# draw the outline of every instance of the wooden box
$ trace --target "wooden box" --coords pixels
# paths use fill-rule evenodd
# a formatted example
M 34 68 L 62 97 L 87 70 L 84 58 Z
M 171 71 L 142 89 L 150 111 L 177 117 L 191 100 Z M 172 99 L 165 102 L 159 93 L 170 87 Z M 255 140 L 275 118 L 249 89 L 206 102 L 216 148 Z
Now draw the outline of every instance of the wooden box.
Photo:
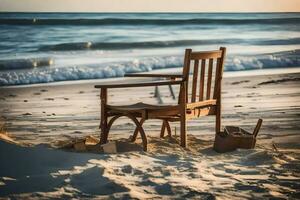
M 262 122 L 261 118 L 257 124 L 255 129 L 253 133 L 250 133 L 239 127 L 231 126 L 227 126 L 224 128 L 224 132 L 220 132 L 215 135 L 214 150 L 221 153 L 226 152 L 233 151 L 237 149 L 237 148 L 250 149 L 254 148 L 256 143 L 256 137 L 261 126 Z

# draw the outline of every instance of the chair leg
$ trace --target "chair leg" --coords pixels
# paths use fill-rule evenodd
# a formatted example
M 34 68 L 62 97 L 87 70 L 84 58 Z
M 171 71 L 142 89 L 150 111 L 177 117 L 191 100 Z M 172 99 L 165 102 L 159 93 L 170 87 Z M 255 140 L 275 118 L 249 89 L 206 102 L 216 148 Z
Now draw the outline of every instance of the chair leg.
M 142 123 L 143 124 L 145 120 L 141 119 L 140 122 L 133 116 L 131 115 L 124 115 L 131 119 L 135 124 L 136 126 L 136 132 L 133 134 L 138 134 L 136 133 L 140 132 L 142 140 L 143 146 L 143 150 L 146 151 L 147 151 L 147 138 L 145 133 L 142 127 Z M 110 119 L 110 120 L 105 129 L 105 136 L 103 137 L 103 141 L 107 140 L 108 134 L 111 127 L 115 120 L 123 116 L 121 115 L 117 115 Z M 104 143 L 99 142 L 102 144 Z M 101 139 L 102 141 L 102 136 Z M 136 139 L 136 136 L 135 137 Z
M 100 92 L 101 110 L 101 118 L 100 125 L 101 131 L 100 140 L 100 144 L 105 144 L 107 141 L 108 134 L 107 127 L 107 122 L 108 118 L 106 110 L 107 96 L 107 90 L 106 88 L 102 88 Z
M 107 142 L 110 129 L 115 120 L 119 118 L 120 116 L 121 118 L 121 115 L 117 115 L 113 117 L 109 120 L 109 121 L 106 127 L 106 132 L 104 142 L 105 140 L 105 144 Z M 102 144 L 104 143 L 99 142 Z
M 216 133 L 219 133 L 221 130 L 221 113 L 220 106 L 217 106 L 216 115 L 216 128 L 215 126 Z
M 140 130 L 136 127 L 133 135 L 131 139 L 131 142 L 135 142 L 139 131 Z M 140 122 L 139 122 L 141 126 L 142 126 L 145 121 L 145 119 L 143 118 L 141 118 Z
M 165 121 L 168 135 L 170 138 L 172 136 L 171 132 L 171 128 L 169 122 L 167 120 Z
M 135 123 L 136 127 L 140 133 L 143 145 L 143 150 L 146 151 L 147 151 L 147 138 L 143 128 L 142 129 L 142 125 L 140 123 L 134 116 L 127 114 L 126 116 L 129 118 Z
M 171 130 L 169 122 L 167 120 L 163 120 L 163 122 L 161 130 L 160 137 L 163 138 L 164 136 L 165 130 L 167 129 L 168 136 L 171 137 Z
M 100 129 L 101 129 L 100 144 L 104 144 L 107 143 L 108 134 L 107 127 L 108 129 L 107 124 L 107 117 L 106 117 L 102 119 L 101 120 Z
M 160 138 L 163 138 L 164 136 L 165 131 L 166 127 L 165 124 L 165 120 L 163 120 L 163 121 L 160 134 Z
M 180 145 L 183 147 L 187 147 L 186 133 L 187 129 L 186 124 L 186 116 L 184 113 L 181 117 L 180 122 Z

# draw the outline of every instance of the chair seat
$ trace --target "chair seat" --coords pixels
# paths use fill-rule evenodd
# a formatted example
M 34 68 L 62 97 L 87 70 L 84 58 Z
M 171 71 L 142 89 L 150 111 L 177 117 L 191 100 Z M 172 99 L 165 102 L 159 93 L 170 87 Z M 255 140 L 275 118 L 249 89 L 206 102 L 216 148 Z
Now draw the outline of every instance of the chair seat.
M 161 115 L 170 116 L 178 115 L 179 113 L 179 106 L 177 105 L 153 105 L 140 102 L 139 103 L 128 105 L 107 105 L 108 112 L 113 115 L 114 114 L 124 114 L 129 113 L 139 117 L 150 118 L 156 118 L 155 116 Z

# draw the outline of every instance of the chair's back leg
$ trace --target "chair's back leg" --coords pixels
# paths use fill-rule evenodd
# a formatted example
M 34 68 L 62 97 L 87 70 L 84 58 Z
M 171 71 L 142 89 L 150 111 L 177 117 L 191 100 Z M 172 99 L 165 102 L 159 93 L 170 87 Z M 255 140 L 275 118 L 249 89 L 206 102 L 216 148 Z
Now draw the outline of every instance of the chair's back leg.
M 165 130 L 167 129 L 168 136 L 171 137 L 171 128 L 169 122 L 167 120 L 163 120 L 163 122 L 161 130 L 160 137 L 163 138 L 164 136 Z
M 221 105 L 217 105 L 216 110 L 217 108 L 216 113 L 216 125 L 215 130 L 216 128 L 216 133 L 219 133 L 221 129 Z
M 167 131 L 169 137 L 173 136 L 171 134 L 171 128 L 169 122 L 166 120 L 165 120 Z
M 222 109 L 221 104 L 222 86 L 222 79 L 223 75 L 224 61 L 226 53 L 226 48 L 222 47 L 219 49 L 222 50 L 222 55 L 220 59 L 219 58 L 217 62 L 218 64 L 218 76 L 215 78 L 218 78 L 217 92 L 217 96 L 216 115 L 216 131 L 217 133 L 220 132 L 221 126 L 221 111 Z
M 221 74 L 220 70 L 221 70 L 219 66 L 217 67 L 218 73 L 216 75 L 216 82 L 217 80 L 216 89 L 216 100 L 217 98 L 216 107 L 216 133 L 219 133 L 221 129 L 221 82 L 222 78 L 220 72 Z M 218 62 L 220 62 L 219 59 Z
M 186 123 L 186 99 L 187 101 L 186 94 L 187 87 L 186 82 L 188 81 L 185 81 L 185 82 L 181 84 L 182 89 L 181 87 L 180 102 L 180 145 L 183 147 L 187 147 L 186 130 L 187 130 Z
M 166 127 L 165 124 L 165 120 L 163 120 L 162 127 L 161 128 L 160 137 L 163 138 L 164 136 L 165 131 Z

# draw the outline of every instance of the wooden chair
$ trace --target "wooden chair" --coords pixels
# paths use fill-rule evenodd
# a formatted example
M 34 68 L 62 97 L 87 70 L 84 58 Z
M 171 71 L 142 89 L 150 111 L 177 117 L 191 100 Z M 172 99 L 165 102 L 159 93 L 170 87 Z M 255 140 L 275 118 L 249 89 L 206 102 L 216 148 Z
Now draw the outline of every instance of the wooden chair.
M 100 122 L 101 136 L 100 144 L 103 144 L 107 142 L 109 131 L 114 121 L 122 116 L 127 116 L 135 123 L 136 127 L 132 137 L 132 143 L 136 140 L 138 133 L 141 135 L 144 151 L 147 151 L 147 138 L 142 126 L 146 119 L 158 119 L 163 120 L 160 137 L 164 137 L 165 130 L 171 136 L 171 130 L 169 122 L 180 121 L 180 146 L 187 147 L 186 131 L 187 133 L 186 120 L 208 115 L 216 115 L 216 132 L 220 132 L 221 124 L 221 84 L 226 48 L 221 47 L 220 50 L 210 51 L 194 52 L 190 49 L 186 49 L 185 53 L 183 71 L 182 75 L 154 74 L 127 74 L 126 77 L 152 77 L 167 78 L 168 80 L 137 83 L 117 84 L 106 84 L 96 85 L 95 88 L 100 88 L 101 110 L 101 118 Z M 107 104 L 107 88 L 114 88 L 139 87 L 156 86 L 162 85 L 180 85 L 178 105 L 152 105 L 143 103 L 139 103 L 128 105 L 115 106 Z M 191 74 L 192 80 L 189 81 Z M 198 79 L 198 73 L 200 76 Z

